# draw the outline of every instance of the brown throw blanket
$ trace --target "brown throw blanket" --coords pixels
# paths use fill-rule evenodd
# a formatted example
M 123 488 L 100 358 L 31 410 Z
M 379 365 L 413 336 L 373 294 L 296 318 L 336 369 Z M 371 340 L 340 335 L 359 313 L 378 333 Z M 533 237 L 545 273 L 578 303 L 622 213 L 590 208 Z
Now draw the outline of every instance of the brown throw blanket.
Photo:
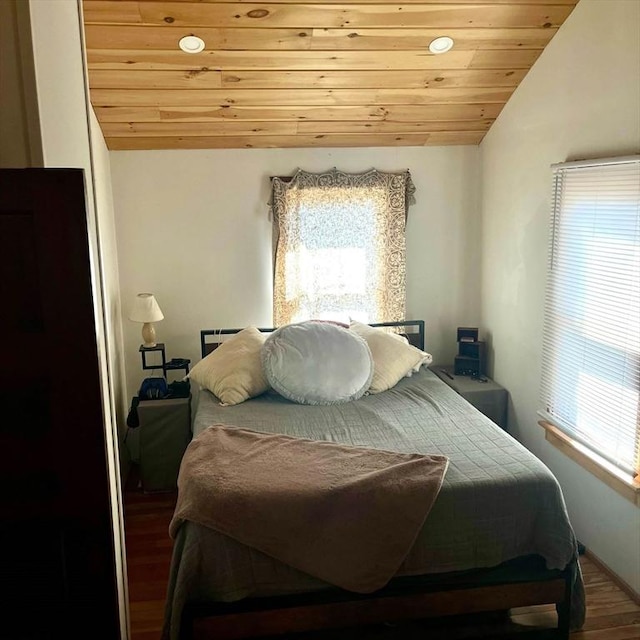
M 189 446 L 183 459 L 178 481 L 179 495 L 169 533 L 174 537 L 182 522 L 188 520 L 211 528 L 313 576 L 350 591 L 367 593 L 383 587 L 396 572 L 412 545 L 438 495 L 448 463 L 447 457 L 437 455 L 406 454 L 347 446 L 219 425 L 204 430 Z

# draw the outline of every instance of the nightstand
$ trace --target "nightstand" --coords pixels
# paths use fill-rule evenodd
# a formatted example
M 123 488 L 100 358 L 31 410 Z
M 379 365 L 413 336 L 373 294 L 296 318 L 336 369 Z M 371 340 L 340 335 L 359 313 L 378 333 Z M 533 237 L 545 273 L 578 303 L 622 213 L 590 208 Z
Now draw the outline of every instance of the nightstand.
M 508 391 L 492 380 L 485 377 L 486 383 L 468 376 L 455 375 L 453 366 L 433 365 L 429 367 L 439 378 L 480 411 L 507 432 L 507 411 Z
M 137 409 L 139 421 L 139 459 L 142 488 L 146 492 L 176 489 L 179 468 L 185 450 L 191 439 L 191 397 L 140 401 Z

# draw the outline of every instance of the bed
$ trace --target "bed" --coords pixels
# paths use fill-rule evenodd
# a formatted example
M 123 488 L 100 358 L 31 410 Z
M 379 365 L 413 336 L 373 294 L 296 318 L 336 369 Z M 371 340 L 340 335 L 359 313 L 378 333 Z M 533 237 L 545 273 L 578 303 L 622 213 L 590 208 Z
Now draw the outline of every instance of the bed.
M 394 579 L 376 593 L 362 595 L 340 590 L 202 525 L 185 521 L 176 534 L 166 609 L 165 639 L 200 637 L 240 638 L 403 619 L 497 610 L 539 604 L 555 604 L 558 612 L 558 626 L 543 637 L 568 638 L 569 630 L 581 626 L 584 616 L 584 592 L 577 557 L 577 546 L 558 483 L 544 464 L 424 367 L 389 390 L 345 404 L 326 406 L 298 405 L 271 391 L 235 406 L 221 406 L 211 392 L 201 389 L 193 429 L 194 437 L 213 424 L 226 424 L 253 430 L 398 452 L 439 453 L 449 457 L 449 467 L 436 503 Z M 424 323 L 417 321 L 398 324 L 412 343 L 424 349 Z M 201 331 L 203 358 L 222 337 L 239 330 Z

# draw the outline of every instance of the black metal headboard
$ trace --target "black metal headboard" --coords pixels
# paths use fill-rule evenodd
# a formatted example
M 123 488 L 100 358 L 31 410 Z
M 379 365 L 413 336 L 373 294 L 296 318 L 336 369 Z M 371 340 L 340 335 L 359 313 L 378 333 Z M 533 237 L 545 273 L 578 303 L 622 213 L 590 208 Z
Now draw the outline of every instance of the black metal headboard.
M 375 323 L 371 323 L 370 326 L 375 327 L 398 327 L 404 329 L 400 334 L 405 336 L 411 344 L 424 351 L 425 341 L 425 324 L 423 320 L 408 320 L 406 321 Z M 213 351 L 222 342 L 221 336 L 236 334 L 244 329 L 236 328 L 238 329 L 217 329 L 201 330 L 200 334 L 201 338 L 201 354 L 203 358 Z M 276 328 L 257 328 L 261 332 L 270 333 Z

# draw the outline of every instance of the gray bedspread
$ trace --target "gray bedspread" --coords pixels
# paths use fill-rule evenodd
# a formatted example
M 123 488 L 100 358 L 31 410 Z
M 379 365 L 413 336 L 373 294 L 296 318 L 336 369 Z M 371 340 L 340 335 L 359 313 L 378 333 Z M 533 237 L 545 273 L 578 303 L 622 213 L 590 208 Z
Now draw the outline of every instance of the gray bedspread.
M 407 576 L 491 567 L 520 556 L 538 554 L 544 558 L 549 569 L 563 569 L 576 558 L 576 542 L 557 481 L 545 465 L 509 435 L 476 410 L 426 368 L 389 390 L 342 405 L 322 406 L 297 405 L 272 392 L 239 405 L 222 407 L 211 393 L 201 390 L 194 426 L 194 436 L 212 424 L 228 424 L 256 430 L 407 453 L 442 454 L 451 460 L 441 492 L 413 547 L 397 574 Z M 187 521 L 176 537 L 167 602 L 165 637 L 177 638 L 182 607 L 189 600 L 233 601 L 250 596 L 268 596 L 327 588 L 326 583 L 300 572 L 208 528 Z M 584 616 L 584 593 L 579 573 L 573 591 L 572 626 L 580 626 Z

